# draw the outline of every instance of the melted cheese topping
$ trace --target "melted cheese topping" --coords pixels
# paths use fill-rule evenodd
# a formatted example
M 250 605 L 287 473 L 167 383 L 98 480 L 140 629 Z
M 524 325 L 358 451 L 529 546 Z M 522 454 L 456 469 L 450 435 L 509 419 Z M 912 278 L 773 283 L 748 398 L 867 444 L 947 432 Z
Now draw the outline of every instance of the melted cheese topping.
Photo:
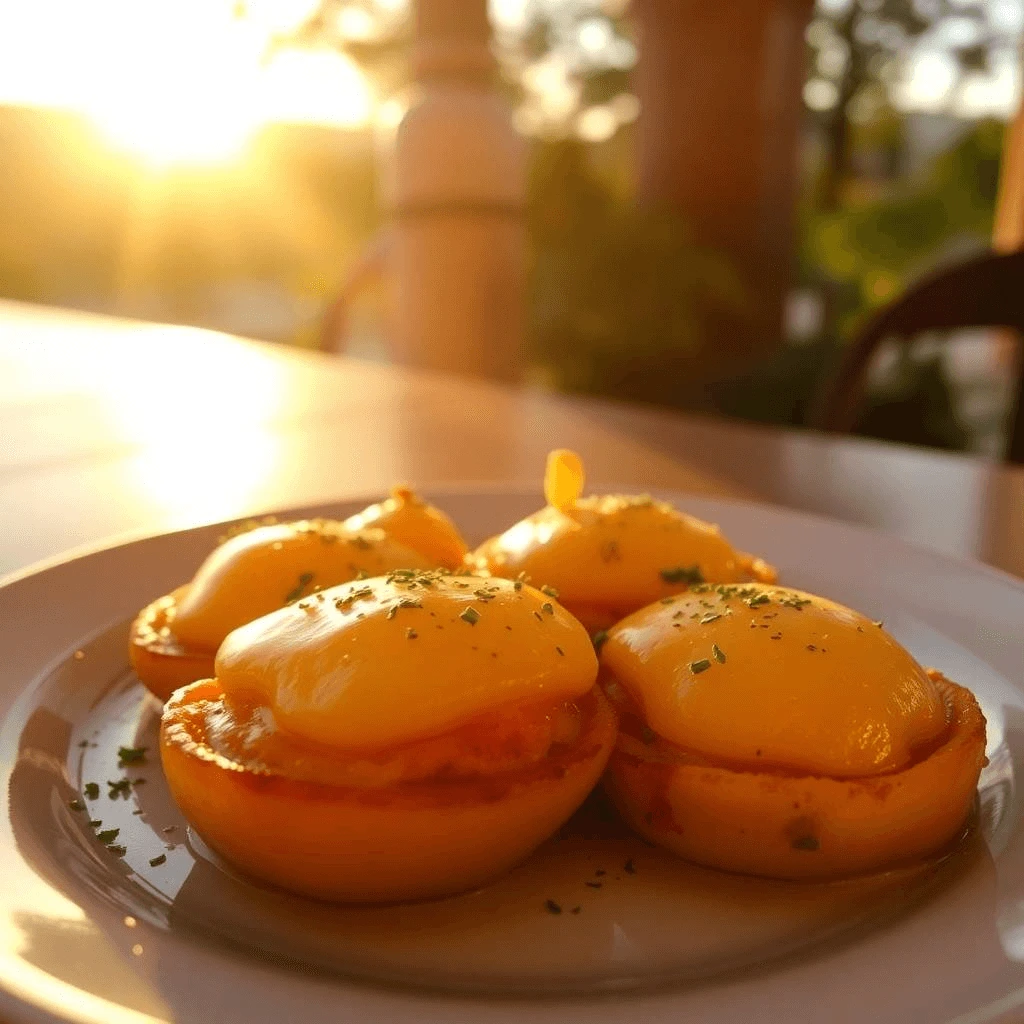
M 946 729 L 946 709 L 938 689 L 920 665 L 882 628 L 856 612 L 822 598 L 775 586 L 705 587 L 634 613 L 611 630 L 601 656 L 602 663 L 637 702 L 648 725 L 659 735 L 684 748 L 709 757 L 765 768 L 773 767 L 840 778 L 862 777 L 900 770 L 915 761 Z
M 545 700 L 552 703 L 579 698 L 594 685 L 598 664 L 587 633 L 577 621 L 549 597 L 531 587 L 500 580 L 435 573 L 397 573 L 332 588 L 237 629 L 226 638 L 216 657 L 216 675 L 226 695 L 252 699 L 269 707 L 279 728 L 304 739 L 349 750 L 374 749 L 444 733 L 481 714 L 514 703 Z
M 363 574 L 373 577 L 397 568 L 429 568 L 433 561 L 400 543 L 378 529 L 356 531 L 330 520 L 310 520 L 262 526 L 226 540 L 204 561 L 178 603 L 170 624 L 176 638 L 187 646 L 215 650 L 231 630 L 312 592 L 314 588 L 334 586 Z
M 468 548 L 458 530 L 448 516 L 439 509 L 426 503 L 407 487 L 395 487 L 390 498 L 367 508 L 345 521 L 345 526 L 354 531 L 374 527 L 381 528 L 396 541 L 418 552 L 425 557 L 432 566 L 453 569 L 460 567 Z
M 567 449 L 555 449 L 548 454 L 544 483 L 545 499 L 549 505 L 559 509 L 569 509 L 581 497 L 585 479 L 585 472 L 581 458 L 575 453 Z
M 555 586 L 564 601 L 636 608 L 682 590 L 695 580 L 730 582 L 756 577 L 774 581 L 774 569 L 734 549 L 716 526 L 684 514 L 668 504 L 643 496 L 610 495 L 577 499 L 561 508 L 549 505 L 481 545 L 467 560 L 474 568 L 511 579 L 524 572 L 533 582 Z

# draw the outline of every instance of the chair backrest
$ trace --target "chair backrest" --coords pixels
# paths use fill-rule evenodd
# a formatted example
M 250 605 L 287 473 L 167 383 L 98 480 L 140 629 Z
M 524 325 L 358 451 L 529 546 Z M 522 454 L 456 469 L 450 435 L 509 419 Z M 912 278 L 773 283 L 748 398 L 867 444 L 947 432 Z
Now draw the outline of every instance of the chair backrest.
M 974 327 L 1000 327 L 1014 329 L 1019 339 L 1024 338 L 1024 249 L 1009 253 L 988 253 L 925 278 L 893 303 L 879 311 L 845 349 L 839 367 L 820 394 L 809 417 L 810 425 L 829 431 L 849 431 L 853 426 L 863 399 L 866 374 L 872 357 L 881 342 L 892 337 L 909 340 L 922 332 Z M 1007 458 L 1013 462 L 1024 463 L 1024 360 L 1024 356 L 1017 360 L 1018 374 L 1014 405 L 1010 416 Z

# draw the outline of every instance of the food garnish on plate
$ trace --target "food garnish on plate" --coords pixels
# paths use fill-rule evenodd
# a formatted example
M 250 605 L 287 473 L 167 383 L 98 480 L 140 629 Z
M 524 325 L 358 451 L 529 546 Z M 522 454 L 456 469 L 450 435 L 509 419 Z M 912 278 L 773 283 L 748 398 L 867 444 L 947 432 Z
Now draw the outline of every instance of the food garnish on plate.
M 971 691 L 922 666 L 878 623 L 824 598 L 775 586 L 700 584 L 681 596 L 648 606 L 612 628 L 601 651 L 602 683 L 622 712 L 621 732 L 604 784 L 628 824 L 650 840 L 690 860 L 731 871 L 788 879 L 832 878 L 882 869 L 940 852 L 964 831 L 985 759 L 985 720 Z
M 231 632 L 217 654 L 215 676 L 177 691 L 163 710 L 160 750 L 169 787 L 185 816 L 209 845 L 247 874 L 303 895 L 354 902 L 400 901 L 458 892 L 483 884 L 516 864 L 561 826 L 598 782 L 614 743 L 617 716 L 596 683 L 597 660 L 587 631 L 551 597 L 518 581 L 405 570 L 320 591 Z
M 582 497 L 585 470 L 578 455 L 560 448 L 549 454 L 544 484 L 547 505 L 477 548 L 466 560 L 474 569 L 509 578 L 521 576 L 556 589 L 562 602 L 592 631 L 603 630 L 634 610 L 700 582 L 776 581 L 776 570 L 759 558 L 735 550 L 716 525 L 695 518 L 647 495 L 607 495 Z
M 176 688 L 213 674 L 214 656 L 222 640 L 235 628 L 321 589 L 364 576 L 375 576 L 396 569 L 456 568 L 468 549 L 454 525 L 444 513 L 418 498 L 409 488 L 395 488 L 391 497 L 344 521 L 316 519 L 285 523 L 261 523 L 228 536 L 204 561 L 191 581 L 151 603 L 139 613 L 131 628 L 130 661 L 141 681 L 159 698 L 165 701 Z

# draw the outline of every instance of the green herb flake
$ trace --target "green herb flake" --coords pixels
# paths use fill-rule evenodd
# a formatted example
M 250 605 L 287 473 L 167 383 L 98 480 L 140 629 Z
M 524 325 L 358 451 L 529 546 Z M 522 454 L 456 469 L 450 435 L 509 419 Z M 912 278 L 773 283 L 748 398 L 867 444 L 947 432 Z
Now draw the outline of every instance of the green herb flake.
M 111 845 L 106 847 L 108 851 L 118 857 L 125 857 L 127 850 L 124 845 Z
M 305 590 L 314 578 L 314 574 L 310 572 L 304 572 L 299 575 L 297 586 L 284 597 L 285 604 L 289 604 L 297 600 L 304 595 Z
M 760 593 L 749 597 L 746 601 L 749 608 L 754 608 L 771 602 L 768 594 Z
M 515 591 L 521 591 L 523 585 L 522 581 L 517 579 L 517 580 L 513 581 L 513 587 Z
M 108 790 L 108 799 L 114 799 L 120 797 L 127 799 L 131 791 L 131 780 L 127 778 L 115 781 L 107 780 Z
M 154 867 L 159 866 L 165 863 L 167 859 L 165 854 L 161 854 L 149 860 L 150 867 Z
M 608 630 L 601 630 L 592 635 L 592 643 L 596 652 L 599 652 L 607 640 L 608 638 Z
M 560 646 L 556 645 L 555 649 L 560 656 L 564 656 L 565 654 L 564 649 Z
M 690 663 L 689 668 L 692 674 L 699 674 L 705 671 L 711 667 L 711 662 L 707 659 L 700 659 Z
M 722 617 L 719 613 L 709 613 L 702 617 L 699 624 L 704 625 L 714 622 Z
M 412 640 L 418 638 L 418 634 L 416 630 L 410 627 L 406 629 L 406 638 Z
M 120 830 L 119 828 L 112 828 L 101 831 L 96 834 L 96 838 L 105 845 L 110 845 L 116 840 L 119 834 Z
M 720 647 L 716 644 L 712 644 L 712 653 L 716 661 L 722 664 L 726 663 L 726 656 Z
M 98 819 L 91 819 L 88 823 L 90 827 L 94 828 L 98 828 L 102 823 L 102 821 Z
M 553 615 L 554 611 L 553 605 L 549 602 L 544 602 L 541 607 L 541 610 L 545 613 Z
M 471 625 L 476 625 L 480 618 L 479 613 L 471 606 L 466 608 L 460 613 L 459 618 Z
M 92 800 L 98 799 L 100 793 L 100 789 L 98 784 L 94 782 L 88 782 L 83 788 L 83 792 L 87 799 Z
M 546 584 L 539 588 L 543 594 L 557 600 L 559 597 L 559 591 Z
M 144 763 L 146 760 L 147 747 L 132 748 L 126 747 L 119 747 L 118 752 L 118 766 L 123 767 L 129 764 Z
M 700 584 L 705 582 L 698 563 L 688 567 L 682 566 L 661 569 L 659 575 L 664 582 L 672 584 L 683 583 Z
M 85 804 L 80 800 L 76 798 L 69 801 L 68 806 L 72 811 L 80 812 L 85 810 Z
M 557 915 L 562 913 L 562 908 L 558 903 L 551 899 L 546 899 L 544 906 L 547 911 L 552 914 Z

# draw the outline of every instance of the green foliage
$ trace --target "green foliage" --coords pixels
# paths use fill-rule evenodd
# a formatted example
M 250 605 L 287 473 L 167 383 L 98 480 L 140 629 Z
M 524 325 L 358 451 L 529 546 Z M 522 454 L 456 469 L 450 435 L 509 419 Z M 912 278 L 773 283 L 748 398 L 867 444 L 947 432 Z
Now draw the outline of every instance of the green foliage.
M 743 299 L 737 279 L 721 256 L 695 245 L 682 221 L 669 211 L 644 206 L 617 194 L 590 166 L 584 146 L 569 141 L 537 146 L 530 184 L 530 228 L 532 245 L 530 331 L 534 357 L 547 371 L 554 384 L 565 389 L 621 395 L 680 404 L 686 391 L 671 369 L 697 360 L 703 346 L 702 315 L 716 311 L 739 312 Z
M 1003 129 L 997 122 L 984 122 L 962 138 L 953 148 L 936 158 L 921 181 L 905 182 L 880 199 L 847 201 L 839 210 L 813 216 L 808 226 L 806 245 L 810 259 L 823 272 L 837 281 L 858 283 L 865 308 L 886 300 L 941 256 L 942 247 L 954 239 L 981 245 L 991 236 Z M 883 289 L 876 285 L 883 278 L 888 285 Z

